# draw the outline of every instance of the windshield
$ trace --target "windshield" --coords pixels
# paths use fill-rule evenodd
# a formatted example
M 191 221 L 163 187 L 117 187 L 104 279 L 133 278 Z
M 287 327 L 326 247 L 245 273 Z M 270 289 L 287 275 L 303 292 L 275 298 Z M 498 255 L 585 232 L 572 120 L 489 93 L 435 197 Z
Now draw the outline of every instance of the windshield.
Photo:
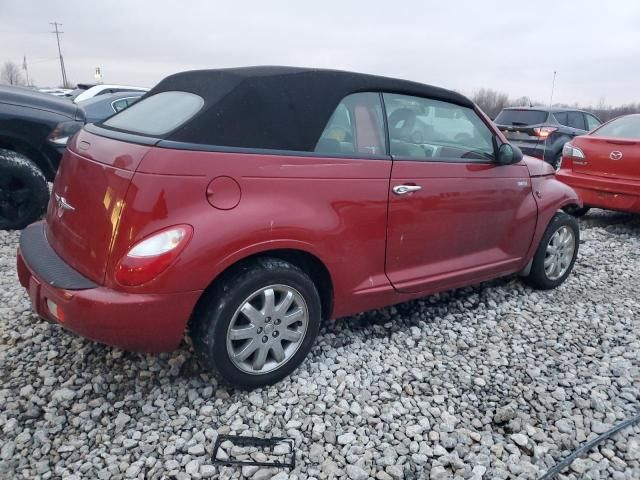
M 495 123 L 501 125 L 511 125 L 522 126 L 533 125 L 543 123 L 547 120 L 548 114 L 546 111 L 533 110 L 506 109 L 501 111 L 495 119 Z

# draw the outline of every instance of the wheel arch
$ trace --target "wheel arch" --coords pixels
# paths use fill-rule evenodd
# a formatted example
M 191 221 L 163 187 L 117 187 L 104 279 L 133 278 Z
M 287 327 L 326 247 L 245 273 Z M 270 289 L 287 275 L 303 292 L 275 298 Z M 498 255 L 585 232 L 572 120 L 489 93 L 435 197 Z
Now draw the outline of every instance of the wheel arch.
M 309 275 L 318 290 L 321 302 L 322 319 L 327 320 L 332 318 L 334 303 L 334 283 L 330 271 L 322 260 L 316 255 L 300 248 L 275 248 L 256 251 L 239 258 L 235 258 L 220 272 L 213 278 L 202 294 L 194 310 L 196 313 L 200 304 L 207 295 L 220 284 L 240 270 L 249 267 L 258 259 L 267 257 L 280 259 L 296 266 Z
M 55 176 L 56 169 L 51 161 L 44 152 L 32 146 L 27 142 L 17 138 L 9 137 L 5 135 L 0 135 L 0 148 L 13 151 L 24 156 L 40 169 L 47 179 L 48 181 L 52 181 Z

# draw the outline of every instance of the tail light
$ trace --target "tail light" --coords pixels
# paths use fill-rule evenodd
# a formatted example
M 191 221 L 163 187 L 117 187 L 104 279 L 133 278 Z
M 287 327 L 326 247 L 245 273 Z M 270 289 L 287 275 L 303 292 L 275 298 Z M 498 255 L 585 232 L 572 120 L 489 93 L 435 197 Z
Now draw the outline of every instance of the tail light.
M 558 130 L 558 128 L 554 127 L 534 127 L 533 130 L 535 136 L 545 139 L 551 135 L 551 133 L 552 133 Z
M 150 281 L 155 278 L 161 273 L 176 259 L 186 246 L 192 235 L 194 229 L 188 225 L 174 226 L 151 235 L 133 246 L 117 265 L 115 272 L 115 278 L 118 283 L 129 286 L 137 286 Z
M 563 168 L 572 168 L 574 159 L 581 161 L 585 159 L 584 152 L 580 149 L 574 146 L 572 143 L 568 142 L 563 146 L 562 155 L 558 169 Z

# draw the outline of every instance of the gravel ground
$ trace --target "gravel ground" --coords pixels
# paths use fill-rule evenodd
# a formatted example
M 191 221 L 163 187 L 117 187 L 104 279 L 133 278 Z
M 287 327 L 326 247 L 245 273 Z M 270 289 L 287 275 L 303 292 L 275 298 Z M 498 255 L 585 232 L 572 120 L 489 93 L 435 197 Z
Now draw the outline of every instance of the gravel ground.
M 15 274 L 14 257 L 18 233 L 0 231 L 0 478 L 232 478 L 273 479 L 300 478 L 398 479 L 403 478 L 464 479 L 536 478 L 582 443 L 638 412 L 640 369 L 640 218 L 596 211 L 581 220 L 583 243 L 574 273 L 563 287 L 551 292 L 534 292 L 516 279 L 505 279 L 353 317 L 325 326 L 311 355 L 294 375 L 277 385 L 247 394 L 221 386 L 199 370 L 187 344 L 173 354 L 158 356 L 132 354 L 95 344 L 34 318 Z M 294 437 L 297 449 L 297 467 L 292 471 L 212 466 L 211 453 L 218 433 Z M 578 461 L 559 478 L 640 478 L 640 425 L 623 431 Z

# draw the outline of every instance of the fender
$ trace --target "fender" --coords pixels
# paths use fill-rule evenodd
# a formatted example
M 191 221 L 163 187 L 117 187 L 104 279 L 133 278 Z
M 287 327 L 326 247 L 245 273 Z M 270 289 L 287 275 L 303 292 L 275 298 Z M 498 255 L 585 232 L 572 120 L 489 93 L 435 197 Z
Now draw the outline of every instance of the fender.
M 572 188 L 556 179 L 555 176 L 531 177 L 533 195 L 538 207 L 538 220 L 532 243 L 527 256 L 530 261 L 538 247 L 540 241 L 550 221 L 557 212 L 570 205 L 576 205 L 582 208 L 582 202 L 578 195 Z

